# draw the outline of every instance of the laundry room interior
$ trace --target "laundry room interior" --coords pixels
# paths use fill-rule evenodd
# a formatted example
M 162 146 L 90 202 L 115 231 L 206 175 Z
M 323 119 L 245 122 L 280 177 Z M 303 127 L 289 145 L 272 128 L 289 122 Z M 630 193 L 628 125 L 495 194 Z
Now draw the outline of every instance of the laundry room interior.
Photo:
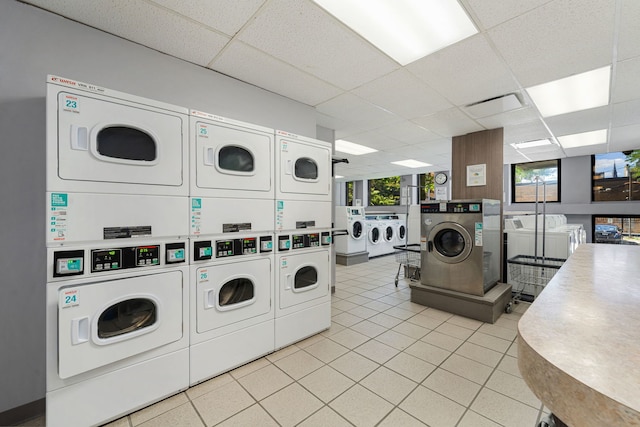
M 637 367 L 640 291 L 640 84 L 640 3 L 632 0 L 537 0 L 533 1 L 463 0 L 363 2 L 322 0 L 88 0 L 9 0 L 0 2 L 0 125 L 2 141 L 0 198 L 5 201 L 0 312 L 0 426 L 443 426 L 583 427 L 640 425 L 640 377 Z M 406 52 L 392 50 L 411 23 L 424 31 Z M 431 29 L 442 44 L 431 44 Z

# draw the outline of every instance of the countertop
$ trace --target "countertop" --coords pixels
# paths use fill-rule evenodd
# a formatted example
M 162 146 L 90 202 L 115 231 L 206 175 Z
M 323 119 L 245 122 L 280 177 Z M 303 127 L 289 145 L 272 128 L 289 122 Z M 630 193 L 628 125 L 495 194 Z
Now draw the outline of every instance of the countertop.
M 518 362 L 520 371 L 527 384 L 548 409 L 568 425 L 577 427 L 602 426 L 640 426 L 640 246 L 607 244 L 584 244 L 569 258 L 522 317 L 518 325 Z

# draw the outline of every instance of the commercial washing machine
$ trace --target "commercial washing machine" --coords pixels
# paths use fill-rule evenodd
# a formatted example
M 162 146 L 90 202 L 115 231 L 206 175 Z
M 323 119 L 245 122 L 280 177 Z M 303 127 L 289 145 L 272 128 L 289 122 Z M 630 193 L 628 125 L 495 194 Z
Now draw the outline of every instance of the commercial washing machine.
M 421 263 L 422 269 L 421 284 L 451 290 L 473 295 L 482 296 L 498 282 L 500 275 L 500 200 L 478 199 L 476 200 L 459 200 L 425 203 L 421 205 L 422 228 L 421 255 Z
M 335 229 L 347 229 L 348 235 L 335 238 L 334 245 L 336 254 L 352 254 L 366 252 L 366 232 L 364 211 L 362 207 L 340 206 L 335 206 Z
M 383 249 L 382 245 L 383 239 L 382 232 L 380 226 L 380 222 L 377 215 L 366 215 L 365 218 L 366 240 L 366 249 L 369 254 L 369 258 L 373 257 L 383 255 Z

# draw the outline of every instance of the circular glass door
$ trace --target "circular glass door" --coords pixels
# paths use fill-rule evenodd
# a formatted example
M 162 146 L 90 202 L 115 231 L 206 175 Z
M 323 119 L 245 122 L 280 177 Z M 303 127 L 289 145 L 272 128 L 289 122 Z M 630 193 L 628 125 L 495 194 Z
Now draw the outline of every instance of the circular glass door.
M 448 222 L 438 224 L 431 229 L 428 237 L 430 250 L 428 253 L 443 262 L 451 264 L 462 262 L 469 256 L 473 248 L 473 241 L 470 234 L 464 227 L 457 223 Z
M 400 225 L 399 229 L 398 230 L 398 235 L 400 240 L 402 240 L 405 238 L 406 232 L 406 228 L 404 225 Z
M 378 227 L 373 227 L 369 232 L 369 241 L 374 244 L 375 244 L 379 243 L 380 237 L 380 231 Z
M 354 239 L 359 239 L 361 238 L 363 229 L 362 222 L 358 221 L 357 221 L 353 223 L 352 227 L 351 234 Z
M 391 226 L 386 226 L 385 231 L 384 237 L 387 242 L 391 242 L 393 240 L 394 232 L 393 227 Z

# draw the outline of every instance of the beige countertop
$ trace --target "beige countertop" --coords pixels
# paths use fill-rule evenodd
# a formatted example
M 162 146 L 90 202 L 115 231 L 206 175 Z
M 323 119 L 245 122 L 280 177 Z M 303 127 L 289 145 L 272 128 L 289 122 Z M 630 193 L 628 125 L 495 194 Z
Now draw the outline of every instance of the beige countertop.
M 599 426 L 640 426 L 640 246 L 603 244 L 586 244 L 580 246 L 557 273 L 518 323 L 518 365 L 525 381 L 538 398 L 559 418 L 570 426 L 580 427 Z

